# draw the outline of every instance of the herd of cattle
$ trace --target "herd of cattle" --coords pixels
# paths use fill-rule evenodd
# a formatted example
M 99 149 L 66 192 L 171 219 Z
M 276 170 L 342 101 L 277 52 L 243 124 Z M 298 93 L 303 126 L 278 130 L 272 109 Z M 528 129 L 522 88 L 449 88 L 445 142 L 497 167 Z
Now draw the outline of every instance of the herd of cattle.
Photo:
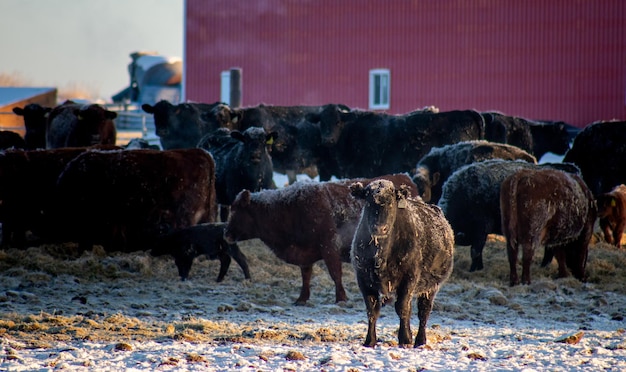
M 257 106 L 237 109 L 220 102 L 211 104 L 158 102 L 141 108 L 153 116 L 162 149 L 150 148 L 139 140 L 123 147 L 116 146 L 115 113 L 97 104 L 83 105 L 68 101 L 52 109 L 31 104 L 13 111 L 24 118 L 25 136 L 0 130 L 0 221 L 2 225 L 2 246 L 25 247 L 28 232 L 40 242 L 76 242 L 82 251 L 98 244 L 111 251 L 151 250 L 152 255 L 172 254 L 182 280 L 188 277 L 194 257 L 204 254 L 221 262 L 218 281 L 223 280 L 233 257 L 249 279 L 248 264 L 236 241 L 259 238 L 281 259 L 301 268 L 302 286 L 297 305 L 308 301 L 313 264 L 322 259 L 335 285 L 336 301 L 347 300 L 342 283 L 342 262 L 351 262 L 367 308 L 369 324 L 365 345 L 376 344 L 375 327 L 381 305 L 394 299 L 400 320 L 399 344 L 411 344 L 410 320 L 412 295 L 417 295 L 420 323 L 414 345 L 426 343 L 425 326 L 438 288 L 452 272 L 454 244 L 471 246 L 471 271 L 483 269 L 482 250 L 490 233 L 505 235 L 510 266 L 510 284 L 530 283 L 530 266 L 534 252 L 544 246 L 543 266 L 557 258 L 559 277 L 571 274 L 584 281 L 589 244 L 597 218 L 608 243 L 619 245 L 626 222 L 626 141 L 626 121 L 593 122 L 581 131 L 563 122 L 539 122 L 492 112 L 469 110 L 444 111 L 428 108 L 401 115 L 364 111 L 336 104 L 317 106 Z M 537 160 L 549 152 L 564 156 L 563 162 L 538 164 Z M 273 180 L 274 171 L 288 175 L 290 185 L 277 188 Z M 319 176 L 320 182 L 294 182 L 296 174 Z M 522 249 L 521 282 L 517 273 L 518 250 Z

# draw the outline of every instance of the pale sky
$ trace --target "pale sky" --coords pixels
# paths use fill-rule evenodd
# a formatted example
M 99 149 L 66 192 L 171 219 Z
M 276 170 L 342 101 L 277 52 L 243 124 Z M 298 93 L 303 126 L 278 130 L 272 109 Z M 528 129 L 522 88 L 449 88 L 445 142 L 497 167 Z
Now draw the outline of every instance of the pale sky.
M 0 0 L 0 74 L 16 74 L 31 86 L 55 86 L 61 88 L 72 86 L 85 87 L 106 100 L 129 84 L 128 65 L 131 61 L 129 53 L 142 50 L 155 51 L 165 56 L 183 57 L 183 16 L 184 0 Z

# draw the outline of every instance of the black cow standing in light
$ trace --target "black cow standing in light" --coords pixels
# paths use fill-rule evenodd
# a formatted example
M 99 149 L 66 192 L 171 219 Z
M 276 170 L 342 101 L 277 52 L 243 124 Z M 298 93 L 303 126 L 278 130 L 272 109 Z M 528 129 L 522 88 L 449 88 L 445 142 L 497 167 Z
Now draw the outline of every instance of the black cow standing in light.
M 267 149 L 276 137 L 276 133 L 266 133 L 263 128 L 251 127 L 242 132 L 236 130 L 230 131 L 225 128 L 221 128 L 203 137 L 197 146 L 210 152 L 216 162 L 216 192 L 217 202 L 221 208 L 220 213 L 221 221 L 226 222 L 228 218 L 228 209 L 235 199 L 238 193 L 245 189 L 254 192 L 274 188 L 273 177 L 273 167 L 272 160 Z
M 376 324 L 382 305 L 396 297 L 395 309 L 400 319 L 398 338 L 399 345 L 409 345 L 413 341 L 410 325 L 412 295 L 417 295 L 419 328 L 414 344 L 415 347 L 426 344 L 426 324 L 431 312 L 434 300 L 440 286 L 450 275 L 453 268 L 454 234 L 439 207 L 424 202 L 420 199 L 410 199 L 408 190 L 404 187 L 396 188 L 392 182 L 385 180 L 376 180 L 365 186 L 359 182 L 350 185 L 352 195 L 366 201 L 351 247 L 351 260 L 356 273 L 357 281 L 366 305 L 368 320 L 368 330 L 364 346 L 376 346 Z

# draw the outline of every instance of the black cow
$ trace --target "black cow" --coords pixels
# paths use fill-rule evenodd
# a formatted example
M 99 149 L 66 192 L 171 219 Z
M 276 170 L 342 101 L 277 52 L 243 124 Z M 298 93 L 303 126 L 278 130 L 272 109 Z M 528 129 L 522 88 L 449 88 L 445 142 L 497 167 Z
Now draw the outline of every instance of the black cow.
M 441 196 L 442 186 L 452 173 L 463 166 L 476 162 L 492 159 L 517 160 L 521 160 L 532 163 L 538 162 L 534 156 L 519 148 L 511 145 L 478 140 L 479 141 L 466 141 L 440 147 L 435 147 L 431 149 L 429 153 L 418 162 L 413 179 L 424 201 L 437 204 Z
M 231 256 L 238 263 L 242 270 L 246 279 L 250 279 L 250 274 L 246 256 L 242 253 L 237 244 L 228 244 L 223 237 L 225 225 L 224 223 L 205 223 L 176 230 L 156 238 L 156 241 L 150 253 L 154 256 L 169 254 L 173 256 L 180 276 L 183 281 L 187 279 L 194 259 L 196 257 L 203 254 L 209 257 L 209 259 L 220 259 L 220 269 L 216 282 L 222 282 L 228 270 L 231 262 Z
M 208 112 L 221 103 L 217 102 L 212 104 L 187 102 L 174 105 L 165 100 L 161 100 L 154 105 L 146 104 L 142 104 L 142 109 L 147 113 L 153 114 L 155 127 L 155 133 L 160 138 L 161 146 L 164 150 L 174 149 L 195 148 L 202 137 L 220 127 L 217 125 L 211 125 L 202 119 L 203 113 Z
M 549 152 L 559 155 L 565 155 L 569 149 L 571 141 L 579 129 L 569 124 L 559 121 L 529 121 L 531 134 L 533 141 L 533 148 L 532 153 L 539 161 L 542 156 Z
M 471 264 L 470 271 L 483 270 L 482 252 L 489 233 L 501 234 L 500 187 L 503 180 L 520 169 L 530 169 L 555 168 L 576 174 L 580 171 L 575 165 L 568 163 L 555 163 L 535 164 L 522 161 L 496 160 L 478 162 L 462 167 L 452 174 L 443 186 L 442 196 L 438 203 L 453 228 L 457 245 L 471 245 Z M 548 262 L 553 258 L 549 256 L 544 259 Z
M 143 150 L 89 151 L 78 156 L 69 163 L 59 177 L 57 185 L 60 219 L 64 225 L 59 227 L 68 241 L 78 241 L 80 249 L 89 249 L 94 244 L 101 244 L 108 250 L 128 251 L 146 249 L 150 238 L 170 231 L 208 222 L 215 222 L 216 216 L 215 185 L 215 164 L 210 154 L 200 149 L 183 149 L 179 150 Z
M 27 104 L 23 108 L 17 107 L 13 107 L 13 112 L 18 115 L 23 116 L 24 120 L 25 132 L 24 139 L 26 143 L 26 149 L 32 150 L 35 149 L 42 149 L 46 148 L 46 130 L 47 116 L 53 108 L 49 107 L 45 107 L 35 103 Z
M 97 104 L 82 105 L 71 101 L 67 101 L 52 109 L 48 116 L 46 128 L 46 148 L 51 149 L 65 147 L 76 147 L 96 145 L 115 145 L 116 141 L 116 131 L 115 124 L 113 120 L 117 117 L 117 113 L 108 110 Z
M 24 139 L 19 133 L 13 131 L 7 130 L 0 130 L 0 150 L 4 150 L 12 148 L 21 149 L 26 149 L 26 143 Z
M 241 191 L 231 206 L 231 211 L 224 236 L 230 242 L 259 238 L 266 244 L 278 258 L 300 267 L 302 278 L 302 287 L 296 304 L 301 305 L 306 303 L 310 296 L 310 283 L 314 263 L 323 260 L 335 285 L 336 301 L 339 302 L 347 299 L 342 283 L 342 262 L 350 262 L 350 245 L 362 210 L 363 202 L 350 196 L 349 184 L 358 180 L 344 180 L 335 182 L 298 182 L 284 188 L 251 193 L 247 190 Z M 397 185 L 410 185 L 414 196 L 418 192 L 408 176 L 404 174 L 383 177 L 392 180 Z M 359 179 L 365 185 L 372 180 Z
M 243 108 L 231 108 L 227 105 L 222 104 L 214 107 L 212 111 L 203 115 L 204 120 L 212 126 L 234 128 L 242 131 L 250 127 L 263 127 L 267 133 L 276 133 L 276 138 L 272 145 L 271 155 L 275 171 L 287 175 L 290 183 L 296 182 L 296 174 L 306 174 L 313 178 L 319 174 L 321 180 L 327 180 L 331 178 L 327 168 L 325 150 L 320 147 L 321 141 L 319 127 L 307 120 L 308 116 L 321 112 L 321 106 L 274 106 L 261 104 L 256 106 Z
M 503 180 L 501 187 L 500 200 L 502 215 L 502 230 L 507 241 L 507 251 L 510 267 L 510 286 L 520 283 L 517 271 L 518 251 L 522 249 L 522 284 L 530 284 L 530 266 L 534 253 L 542 244 L 549 253 L 545 256 L 556 256 L 559 268 L 559 277 L 565 277 L 569 275 L 567 268 L 571 270 L 573 275 L 581 281 L 585 279 L 585 270 L 587 259 L 589 242 L 592 235 L 597 213 L 596 204 L 593 196 L 580 176 L 552 169 L 520 169 Z M 547 262 L 544 256 L 543 266 Z
M 482 112 L 485 122 L 485 139 L 492 142 L 505 143 L 518 147 L 534 155 L 538 160 L 549 151 L 558 155 L 564 155 L 567 151 L 572 138 L 572 132 L 575 131 L 575 127 L 560 121 L 539 121 L 531 120 L 520 117 L 506 115 L 498 112 Z
M 326 105 L 318 116 L 309 115 L 309 120 L 319 123 L 322 136 L 322 144 L 329 147 L 332 158 L 339 168 L 335 174 L 339 178 L 372 177 L 387 174 L 411 171 L 419 160 L 432 148 L 462 141 L 482 139 L 484 135 L 484 123 L 481 115 L 474 111 L 452 111 L 436 113 L 419 111 L 403 115 L 393 115 L 368 111 L 349 110 L 337 105 Z
M 412 298 L 417 294 L 418 302 L 419 329 L 414 343 L 415 347 L 426 344 L 426 326 L 435 298 L 440 286 L 450 275 L 453 269 L 454 249 L 454 235 L 440 208 L 417 199 L 410 199 L 408 190 L 402 187 L 397 189 L 392 182 L 385 180 L 376 180 L 365 186 L 360 183 L 351 184 L 352 196 L 365 200 L 363 211 L 351 247 L 351 257 L 357 280 L 367 309 L 368 327 L 365 346 L 374 347 L 377 341 L 376 326 L 381 306 L 395 296 L 395 309 L 400 319 L 398 334 L 398 345 L 411 345 L 412 337 L 410 325 Z
M 211 152 L 216 164 L 216 190 L 217 202 L 222 206 L 221 217 L 222 222 L 228 221 L 228 208 L 232 203 L 239 192 L 245 189 L 254 192 L 266 189 L 274 188 L 272 159 L 268 153 L 268 148 L 275 139 L 276 133 L 266 133 L 263 128 L 251 127 L 242 132 L 236 130 L 232 131 L 223 128 L 205 136 L 197 146 Z
M 584 180 L 594 196 L 609 192 L 617 185 L 626 184 L 626 121 L 601 121 L 589 125 L 576 135 L 572 147 L 565 155 L 563 161 L 576 164 L 580 169 Z

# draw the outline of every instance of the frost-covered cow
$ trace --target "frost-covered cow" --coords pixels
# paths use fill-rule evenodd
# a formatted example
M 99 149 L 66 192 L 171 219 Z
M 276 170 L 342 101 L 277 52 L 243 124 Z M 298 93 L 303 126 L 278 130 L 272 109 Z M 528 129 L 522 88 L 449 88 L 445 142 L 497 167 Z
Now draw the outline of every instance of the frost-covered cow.
M 431 312 L 434 300 L 440 286 L 450 275 L 453 269 L 454 243 L 453 232 L 439 207 L 409 197 L 409 191 L 403 187 L 398 188 L 389 180 L 375 180 L 365 186 L 361 183 L 355 183 L 350 186 L 352 195 L 366 201 L 355 233 L 351 248 L 351 259 L 367 310 L 368 328 L 364 346 L 373 346 L 377 343 L 376 326 L 381 306 L 395 297 L 395 308 L 400 320 L 398 335 L 398 345 L 412 344 L 412 335 L 410 326 L 411 310 L 413 295 L 417 295 L 419 329 L 414 343 L 415 347 L 426 344 L 426 325 Z
M 578 173 L 578 169 L 575 165 L 566 163 L 547 163 L 539 165 L 522 161 L 513 161 L 497 159 L 475 163 L 462 167 L 453 174 L 444 185 L 439 205 L 453 228 L 457 245 L 471 245 L 471 264 L 470 271 L 483 270 L 482 252 L 489 233 L 501 234 L 500 191 L 501 184 L 504 179 L 518 170 L 524 168 L 540 168 L 547 167 L 561 169 L 574 173 Z
M 441 196 L 443 185 L 454 171 L 466 165 L 477 162 L 492 159 L 515 160 L 522 160 L 531 163 L 537 163 L 536 158 L 527 152 L 517 147 L 501 143 L 497 143 L 480 140 L 474 141 L 465 141 L 445 146 L 432 148 L 429 153 L 418 162 L 413 179 L 423 200 L 430 203 L 437 204 Z
M 306 303 L 310 296 L 310 284 L 314 262 L 323 260 L 335 285 L 336 302 L 345 301 L 347 297 L 342 283 L 342 262 L 350 262 L 350 247 L 362 208 L 363 202 L 350 196 L 349 186 L 352 182 L 359 181 L 366 185 L 372 180 L 343 180 L 335 182 L 299 182 L 281 189 L 265 190 L 254 193 L 245 190 L 238 194 L 231 207 L 230 215 L 225 232 L 225 238 L 230 242 L 259 238 L 269 247 L 276 256 L 286 262 L 301 267 L 302 285 L 296 304 L 301 305 Z M 413 195 L 417 195 L 415 187 L 409 177 L 403 174 L 382 177 L 390 179 L 397 185 L 410 185 Z
M 501 221 L 503 233 L 507 241 L 507 253 L 510 266 L 510 286 L 520 284 L 517 272 L 518 251 L 522 250 L 522 271 L 521 284 L 531 284 L 530 268 L 534 253 L 541 246 L 545 246 L 547 256 L 555 255 L 558 263 L 559 278 L 569 276 L 567 267 L 578 280 L 584 280 L 589 245 L 597 213 L 595 201 L 584 181 L 577 175 L 553 169 L 520 169 L 502 181 L 500 199 L 502 217 Z

